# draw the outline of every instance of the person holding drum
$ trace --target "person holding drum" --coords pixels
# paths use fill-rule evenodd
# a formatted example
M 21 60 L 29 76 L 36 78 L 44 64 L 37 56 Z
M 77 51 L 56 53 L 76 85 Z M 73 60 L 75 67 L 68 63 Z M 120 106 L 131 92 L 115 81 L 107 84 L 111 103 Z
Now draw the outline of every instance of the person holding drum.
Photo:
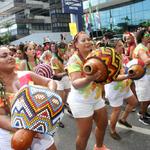
M 67 62 L 67 67 L 69 75 L 71 82 L 71 90 L 68 96 L 68 102 L 72 112 L 73 116 L 76 120 L 77 126 L 76 149 L 77 150 L 85 150 L 87 145 L 90 134 L 92 130 L 93 121 L 93 119 L 96 125 L 95 133 L 96 143 L 94 147 L 94 150 L 108 150 L 108 149 L 103 143 L 105 132 L 107 125 L 108 121 L 107 116 L 107 111 L 106 109 L 104 100 L 102 99 L 102 95 L 103 85 L 99 83 L 94 82 L 95 79 L 99 78 L 99 73 L 100 75 L 101 71 L 99 71 L 93 75 L 89 76 L 84 76 L 83 69 L 83 65 L 88 54 L 91 52 L 93 44 L 90 38 L 85 32 L 81 31 L 74 38 L 74 39 L 73 43 L 76 51 L 69 60 L 68 64 Z
M 6 47 L 0 47 L 0 86 L 1 90 L 0 97 L 1 95 L 0 104 L 0 149 L 5 150 L 11 150 L 11 141 L 12 135 L 18 130 L 11 127 L 10 108 L 10 106 L 11 100 L 15 93 L 20 89 L 22 85 L 30 83 L 34 83 L 35 85 L 39 85 L 48 87 L 50 89 L 55 91 L 57 87 L 57 84 L 53 80 L 39 76 L 33 72 L 27 71 L 20 71 L 16 72 L 15 69 L 15 60 L 10 54 L 10 50 Z M 53 137 L 45 134 L 40 134 L 38 133 L 34 136 L 39 138 L 34 138 L 31 147 L 31 149 L 36 150 L 56 150 L 56 147 L 54 143 Z
M 132 82 L 129 75 L 127 74 L 125 74 L 125 70 L 123 64 L 122 62 L 122 68 L 120 71 L 120 73 L 116 79 L 117 80 L 105 85 L 105 94 L 106 98 L 108 98 L 110 105 L 112 108 L 112 110 L 110 118 L 110 135 L 113 139 L 117 140 L 121 140 L 121 139 L 120 135 L 116 132 L 116 126 L 118 119 L 120 124 L 126 126 L 124 127 L 132 128 L 132 125 L 127 122 L 127 118 L 129 114 L 132 110 L 137 104 L 137 100 L 130 88 L 131 82 Z M 112 42 L 111 46 L 115 49 L 116 53 L 120 54 L 122 56 L 122 60 L 123 62 L 123 57 L 124 45 L 121 39 L 120 40 L 116 40 Z M 123 104 L 123 100 L 126 100 L 127 104 L 123 113 L 120 119 L 119 118 L 119 116 L 121 111 L 121 107 Z
M 146 65 L 146 73 L 141 79 L 137 80 L 135 80 L 135 84 L 137 96 L 140 103 L 140 112 L 137 114 L 140 116 L 139 121 L 146 125 L 150 125 L 150 115 L 147 111 L 148 106 L 150 103 L 150 92 L 149 88 L 150 82 L 150 55 L 148 47 L 147 47 L 150 42 L 150 33 L 146 30 L 142 30 L 137 33 L 137 42 L 138 44 L 133 53 L 133 58 L 136 58 L 142 60 Z

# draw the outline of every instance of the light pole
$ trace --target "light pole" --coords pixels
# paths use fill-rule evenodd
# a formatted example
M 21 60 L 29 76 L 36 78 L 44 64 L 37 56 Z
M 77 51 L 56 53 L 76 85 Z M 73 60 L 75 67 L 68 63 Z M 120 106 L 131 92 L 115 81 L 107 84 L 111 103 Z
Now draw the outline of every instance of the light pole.
M 112 31 L 112 16 L 111 9 L 109 10 L 110 18 L 110 28 Z

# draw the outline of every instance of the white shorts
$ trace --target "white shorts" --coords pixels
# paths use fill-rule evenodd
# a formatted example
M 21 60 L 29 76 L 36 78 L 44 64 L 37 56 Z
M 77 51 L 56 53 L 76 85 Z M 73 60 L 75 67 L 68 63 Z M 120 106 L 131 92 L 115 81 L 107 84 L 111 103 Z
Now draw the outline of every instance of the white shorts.
M 86 103 L 70 101 L 68 102 L 74 118 L 83 118 L 92 116 L 94 113 L 94 111 L 102 108 L 105 106 L 105 103 L 103 99 L 101 99 L 94 103 Z
M 116 94 L 117 93 L 107 94 L 107 97 L 109 101 L 110 105 L 110 106 L 114 107 L 118 107 L 122 105 L 123 105 L 123 100 L 128 98 L 132 96 L 133 94 L 131 90 L 129 89 L 128 93 L 127 91 L 121 92 L 119 95 L 118 93 Z
M 70 80 L 68 76 L 65 76 L 61 78 L 63 79 L 59 80 L 61 81 L 55 80 L 57 84 L 57 90 L 59 90 L 70 89 L 71 87 L 71 85 Z
M 41 139 L 37 138 L 34 138 L 32 143 L 31 148 L 33 150 L 45 150 L 49 148 L 54 142 L 54 140 L 52 136 L 48 135 L 42 135 L 41 133 L 42 138 Z M 8 131 L 0 128 L 0 150 L 12 150 L 11 147 L 11 140 L 12 134 Z
M 135 80 L 135 86 L 136 92 L 138 99 L 140 102 L 145 101 L 150 101 L 150 75 L 146 75 L 148 74 L 144 75 L 141 79 L 137 80 Z

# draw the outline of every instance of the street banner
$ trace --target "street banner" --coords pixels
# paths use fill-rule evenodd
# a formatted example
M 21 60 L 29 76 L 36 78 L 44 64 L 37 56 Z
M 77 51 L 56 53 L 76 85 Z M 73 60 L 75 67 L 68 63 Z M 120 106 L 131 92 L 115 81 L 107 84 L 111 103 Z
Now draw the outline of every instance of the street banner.
M 63 13 L 67 13 L 74 14 L 77 16 L 78 22 L 78 27 L 79 31 L 83 30 L 83 24 L 82 26 L 83 21 L 82 23 L 83 19 L 82 21 L 83 9 L 83 4 L 82 0 L 62 0 L 62 9 Z
M 77 34 L 77 27 L 76 23 L 69 23 L 70 33 L 73 37 L 74 36 Z

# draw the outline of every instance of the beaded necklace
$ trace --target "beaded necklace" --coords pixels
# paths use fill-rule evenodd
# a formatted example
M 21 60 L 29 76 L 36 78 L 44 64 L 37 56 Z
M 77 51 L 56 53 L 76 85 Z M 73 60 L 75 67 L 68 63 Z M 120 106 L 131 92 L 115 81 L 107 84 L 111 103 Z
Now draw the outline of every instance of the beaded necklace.
M 4 108 L 7 114 L 10 115 L 11 114 L 10 109 L 10 103 L 8 99 L 7 99 L 5 86 L 4 85 L 2 81 L 0 81 L 0 98 L 4 104 Z

